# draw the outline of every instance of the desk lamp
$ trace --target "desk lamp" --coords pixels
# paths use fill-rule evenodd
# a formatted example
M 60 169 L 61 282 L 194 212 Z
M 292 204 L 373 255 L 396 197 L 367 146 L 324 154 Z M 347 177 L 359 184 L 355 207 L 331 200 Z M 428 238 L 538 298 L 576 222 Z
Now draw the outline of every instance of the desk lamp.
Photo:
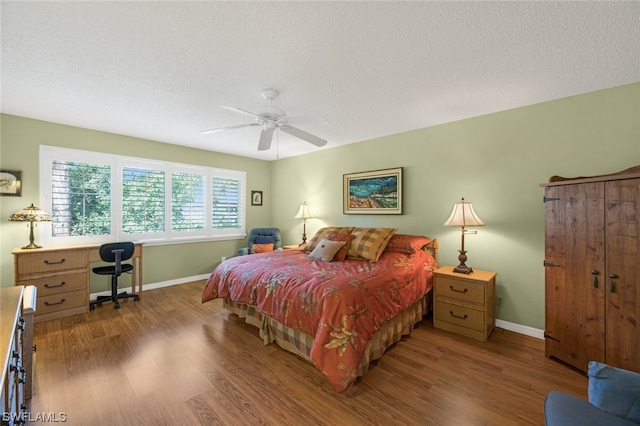
M 30 244 L 26 246 L 22 247 L 22 249 L 34 249 L 41 248 L 41 246 L 34 244 L 34 222 L 48 221 L 52 220 L 50 215 L 42 210 L 34 206 L 33 202 L 29 207 L 23 209 L 11 215 L 9 220 L 14 221 L 29 222 L 30 230 Z

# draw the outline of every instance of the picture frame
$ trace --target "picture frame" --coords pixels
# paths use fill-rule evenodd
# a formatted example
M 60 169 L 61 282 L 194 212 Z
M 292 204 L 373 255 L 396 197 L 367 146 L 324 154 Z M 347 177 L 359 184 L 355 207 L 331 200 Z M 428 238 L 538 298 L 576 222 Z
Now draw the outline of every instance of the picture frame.
M 347 174 L 343 174 L 343 214 L 402 214 L 402 177 L 403 167 Z
M 263 191 L 252 190 L 251 193 L 251 205 L 254 206 L 262 206 L 263 204 Z
M 22 196 L 22 171 L 0 170 L 0 196 Z

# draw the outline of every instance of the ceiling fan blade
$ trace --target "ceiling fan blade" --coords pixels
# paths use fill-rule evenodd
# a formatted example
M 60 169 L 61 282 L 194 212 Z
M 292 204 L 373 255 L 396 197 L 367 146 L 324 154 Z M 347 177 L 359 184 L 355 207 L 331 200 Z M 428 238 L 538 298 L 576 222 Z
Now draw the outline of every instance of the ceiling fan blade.
M 204 134 L 209 134 L 223 131 L 228 130 L 246 127 L 256 126 L 261 125 L 258 123 L 252 123 L 248 124 L 243 124 L 225 127 L 213 129 L 202 131 L 199 133 Z
M 269 149 L 270 148 L 275 127 L 266 127 L 266 128 L 262 130 L 260 138 L 258 147 L 258 151 L 264 151 Z
M 282 117 L 282 124 L 317 124 L 328 125 L 329 121 L 325 117 L 321 116 L 294 116 L 290 117 Z
M 287 125 L 280 125 L 279 128 L 286 133 L 287 133 L 304 140 L 319 147 L 321 147 L 328 143 L 327 141 L 321 138 L 304 131 L 298 128 Z
M 227 106 L 222 106 L 220 107 L 234 112 L 236 112 L 250 116 L 258 120 L 263 120 L 263 116 L 262 118 L 261 116 L 245 110 L 243 110 L 239 108 Z

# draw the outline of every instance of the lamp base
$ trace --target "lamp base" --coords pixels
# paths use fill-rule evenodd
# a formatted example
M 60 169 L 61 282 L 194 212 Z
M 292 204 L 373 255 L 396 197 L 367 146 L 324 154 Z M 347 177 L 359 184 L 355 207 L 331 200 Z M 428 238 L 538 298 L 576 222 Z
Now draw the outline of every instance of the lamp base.
M 453 272 L 465 274 L 470 274 L 474 271 L 473 270 L 472 268 L 462 264 L 463 265 L 459 265 L 453 269 Z
M 42 246 L 36 245 L 36 244 L 32 242 L 28 245 L 21 248 L 24 249 L 35 249 L 42 248 Z
M 469 274 L 473 272 L 472 268 L 468 267 L 465 263 L 467 259 L 466 252 L 465 250 L 458 250 L 460 254 L 459 254 L 458 258 L 460 262 L 458 266 L 453 269 L 453 272 L 461 273 L 465 274 Z

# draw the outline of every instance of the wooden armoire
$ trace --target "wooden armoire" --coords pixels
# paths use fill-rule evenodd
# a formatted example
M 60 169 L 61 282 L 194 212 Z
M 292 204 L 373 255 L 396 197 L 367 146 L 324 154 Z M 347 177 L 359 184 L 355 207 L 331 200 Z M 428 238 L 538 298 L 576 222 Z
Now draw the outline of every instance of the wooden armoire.
M 586 372 L 590 361 L 597 361 L 640 373 L 640 260 L 640 165 L 612 175 L 575 178 L 552 177 L 549 182 L 540 185 L 544 187 L 545 219 L 545 353 L 547 357 L 554 357 Z

